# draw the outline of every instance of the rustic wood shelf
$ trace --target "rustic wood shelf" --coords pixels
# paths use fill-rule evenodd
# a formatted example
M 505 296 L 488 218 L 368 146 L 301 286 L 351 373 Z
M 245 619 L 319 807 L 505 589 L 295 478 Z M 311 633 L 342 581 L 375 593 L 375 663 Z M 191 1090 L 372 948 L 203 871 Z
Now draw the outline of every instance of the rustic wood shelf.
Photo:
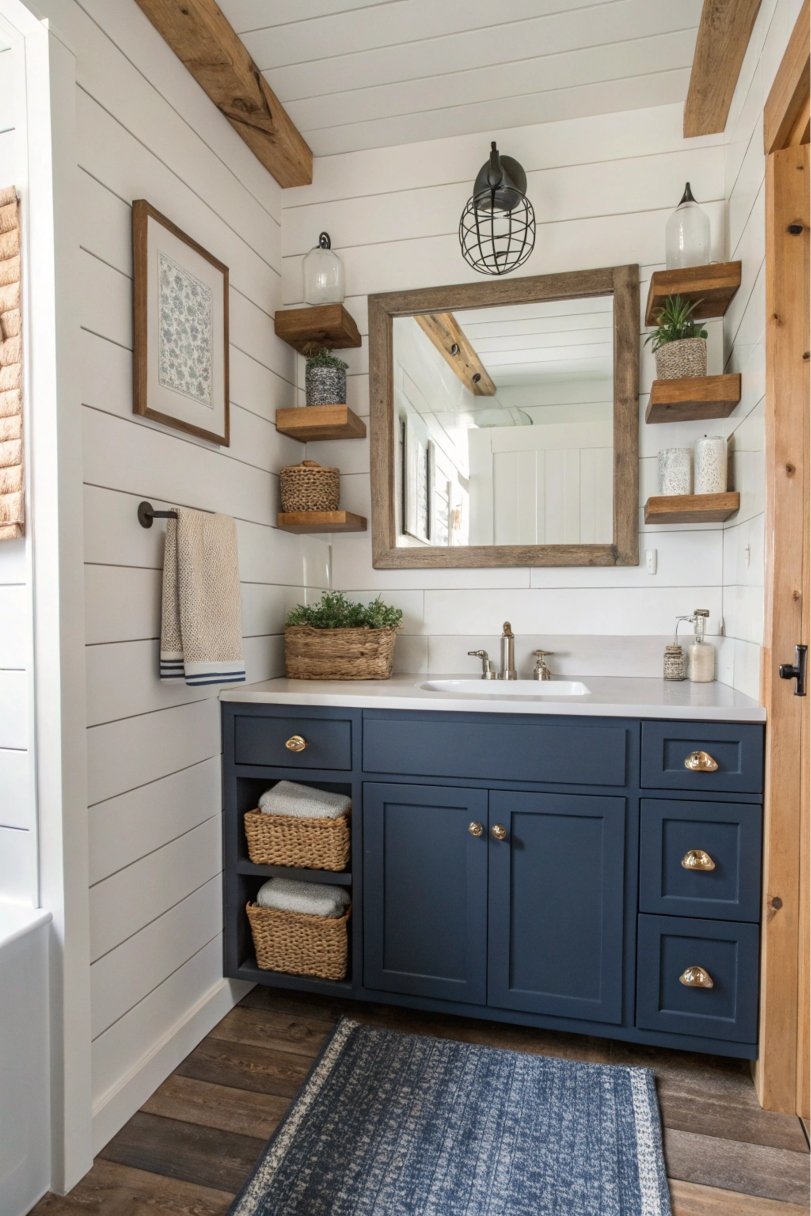
M 653 272 L 651 280 L 646 308 L 645 323 L 649 326 L 657 324 L 654 315 L 663 305 L 667 296 L 678 295 L 685 300 L 700 301 L 692 315 L 696 320 L 723 316 L 740 285 L 741 277 L 741 261 L 735 261 L 688 268 Z
M 278 311 L 275 315 L 274 326 L 276 335 L 300 353 L 304 353 L 303 348 L 311 343 L 332 349 L 340 349 L 361 346 L 362 340 L 355 321 L 342 304 L 335 303 Z
M 277 409 L 276 414 L 276 427 L 278 432 L 303 442 L 313 441 L 364 438 L 367 432 L 365 424 L 346 404 Z
M 740 505 L 740 493 L 730 492 L 710 494 L 663 496 L 649 498 L 645 505 L 645 523 L 698 523 L 723 522 L 736 513 Z
M 343 510 L 330 511 L 280 512 L 277 517 L 277 525 L 280 529 L 297 534 L 336 532 L 363 532 L 367 530 L 367 521 L 365 517 Z
M 660 423 L 707 420 L 729 417 L 739 402 L 741 395 L 741 374 L 726 374 L 722 375 L 653 381 L 645 417 L 646 423 Z

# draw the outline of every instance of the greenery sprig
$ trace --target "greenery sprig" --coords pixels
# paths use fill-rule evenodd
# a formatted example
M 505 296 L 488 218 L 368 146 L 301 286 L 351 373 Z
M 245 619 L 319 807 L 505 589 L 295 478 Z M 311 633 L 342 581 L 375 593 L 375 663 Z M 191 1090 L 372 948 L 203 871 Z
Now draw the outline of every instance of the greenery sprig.
M 327 367 L 339 370 L 345 370 L 349 367 L 346 362 L 334 355 L 326 348 L 315 343 L 309 343 L 302 349 L 307 361 L 307 367 Z
M 292 626 L 309 626 L 317 629 L 362 628 L 374 629 L 399 627 L 403 617 L 402 610 L 384 604 L 380 597 L 368 604 L 351 601 L 340 591 L 325 592 L 317 603 L 310 605 L 299 605 L 290 611 L 285 624 Z
M 707 339 L 708 334 L 699 321 L 692 318 L 693 312 L 701 301 L 684 301 L 680 295 L 668 296 L 663 305 L 655 314 L 656 328 L 645 337 L 645 342 L 652 342 L 654 351 L 671 342 L 693 338 Z

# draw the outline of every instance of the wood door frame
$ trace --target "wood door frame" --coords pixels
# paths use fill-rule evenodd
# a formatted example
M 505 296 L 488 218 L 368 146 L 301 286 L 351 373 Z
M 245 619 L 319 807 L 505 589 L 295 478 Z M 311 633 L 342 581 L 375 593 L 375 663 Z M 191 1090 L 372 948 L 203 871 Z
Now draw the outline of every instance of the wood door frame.
M 809 153 L 807 121 L 809 98 L 808 22 L 809 0 L 805 1 L 764 109 L 764 147 L 766 155 L 766 522 L 765 620 L 761 688 L 767 712 L 760 1056 L 755 1066 L 755 1081 L 761 1105 L 774 1110 L 800 1114 L 807 1101 L 808 965 L 802 953 L 807 950 L 808 882 L 806 835 L 808 828 L 808 700 L 795 700 L 793 683 L 779 679 L 778 665 L 794 661 L 794 644 L 808 640 L 809 488 L 811 461 L 809 450 Z

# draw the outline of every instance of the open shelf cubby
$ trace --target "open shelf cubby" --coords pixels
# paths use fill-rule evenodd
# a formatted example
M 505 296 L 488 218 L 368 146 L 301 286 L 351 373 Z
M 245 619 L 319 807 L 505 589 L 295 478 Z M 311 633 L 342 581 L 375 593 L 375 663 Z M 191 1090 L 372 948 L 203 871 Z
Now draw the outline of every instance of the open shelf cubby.
M 650 284 L 645 317 L 646 326 L 656 325 L 655 315 L 668 296 L 679 295 L 682 299 L 697 302 L 693 317 L 698 320 L 719 317 L 724 315 L 741 282 L 741 261 L 733 261 L 686 268 L 653 272 Z
M 697 523 L 724 522 L 738 511 L 740 504 L 740 493 L 732 491 L 723 493 L 662 496 L 652 497 L 647 500 L 644 513 L 645 523 Z
M 673 422 L 698 421 L 727 418 L 733 411 L 741 399 L 741 374 L 725 374 L 712 376 L 654 380 L 645 417 L 645 422 L 655 424 Z
M 276 413 L 276 428 L 278 432 L 302 442 L 364 438 L 367 432 L 365 423 L 345 404 L 318 406 L 306 406 L 278 409 Z

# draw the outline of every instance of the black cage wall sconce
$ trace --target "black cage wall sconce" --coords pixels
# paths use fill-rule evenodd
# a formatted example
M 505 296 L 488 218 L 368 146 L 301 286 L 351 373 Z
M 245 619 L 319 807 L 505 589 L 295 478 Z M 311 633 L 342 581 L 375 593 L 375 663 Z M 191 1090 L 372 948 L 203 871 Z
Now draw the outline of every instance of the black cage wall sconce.
M 496 142 L 492 141 L 489 161 L 482 166 L 475 180 L 473 192 L 462 213 L 459 228 L 459 240 L 463 257 L 479 273 L 490 275 L 504 275 L 518 268 L 528 259 L 534 247 L 536 226 L 533 207 L 526 195 L 527 178 L 523 167 L 515 159 L 498 153 Z

